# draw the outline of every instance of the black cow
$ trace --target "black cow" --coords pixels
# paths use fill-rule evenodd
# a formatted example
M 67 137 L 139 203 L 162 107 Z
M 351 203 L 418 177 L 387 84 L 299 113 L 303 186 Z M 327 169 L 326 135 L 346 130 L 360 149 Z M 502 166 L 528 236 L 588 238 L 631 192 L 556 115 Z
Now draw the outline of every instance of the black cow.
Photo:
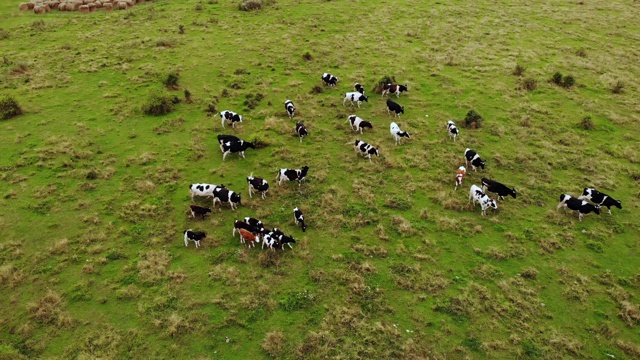
M 191 215 L 194 219 L 196 215 L 202 216 L 202 220 L 206 220 L 205 219 L 206 214 L 211 212 L 211 208 L 202 207 L 195 205 L 190 205 L 190 209 Z
M 380 96 L 384 96 L 385 94 L 394 93 L 399 98 L 400 93 L 407 91 L 408 91 L 408 85 L 387 84 L 386 83 L 383 87 L 382 95 Z
M 241 140 L 239 141 L 230 141 L 221 143 L 221 148 L 223 152 L 223 161 L 225 161 L 226 156 L 230 153 L 239 153 L 244 159 L 245 157 L 244 152 L 249 148 L 255 149 L 255 144 Z
M 224 128 L 225 122 L 229 121 L 232 125 L 232 127 L 235 127 L 235 123 L 239 122 L 240 124 L 242 121 L 242 115 L 240 115 L 234 112 L 227 110 L 220 112 L 221 122 L 223 128 Z
M 577 199 L 588 200 L 602 207 L 602 206 L 607 207 L 609 213 L 611 216 L 611 209 L 610 211 L 611 206 L 615 206 L 622 210 L 621 201 L 613 199 L 613 198 L 592 188 L 584 188 L 582 195 Z
M 481 179 L 483 191 L 487 191 L 499 194 L 498 195 L 498 200 L 504 200 L 504 196 L 511 195 L 514 199 L 517 196 L 515 188 L 510 188 L 496 181 L 486 178 Z
M 185 246 L 188 246 L 188 241 L 193 241 L 197 249 L 200 245 L 200 241 L 205 238 L 206 238 L 206 233 L 204 232 L 195 232 L 191 230 L 193 229 L 189 229 L 184 231 L 184 238 Z
M 301 181 L 305 179 L 309 169 L 309 166 L 305 166 L 301 169 L 280 169 L 277 175 L 276 180 L 279 186 L 281 185 L 282 181 L 298 181 L 301 186 Z
M 302 212 L 300 211 L 298 207 L 295 207 L 293 210 L 295 222 L 297 226 L 299 222 L 301 225 L 301 227 L 304 233 L 306 230 L 306 226 L 304 222 L 304 216 Z
M 366 157 L 371 161 L 371 156 L 374 155 L 379 156 L 379 152 L 378 149 L 367 143 L 360 140 L 356 139 L 354 145 L 354 149 L 356 153 L 359 151 Z
M 364 87 L 360 84 L 359 83 L 355 83 L 354 87 L 355 91 L 356 91 L 364 95 L 365 93 Z
M 368 97 L 361 93 L 357 92 L 347 92 L 343 100 L 343 105 L 345 105 L 345 101 L 349 100 L 353 106 L 353 102 L 357 102 L 358 108 L 362 102 L 368 102 Z
M 292 101 L 290 100 L 286 100 L 285 103 L 285 108 L 287 112 L 291 119 L 294 115 L 295 109 L 295 107 Z
M 300 142 L 302 142 L 302 138 L 308 135 L 308 132 L 306 128 L 303 123 L 304 122 L 297 122 L 296 125 L 296 132 L 298 135 L 300 139 Z
M 224 152 L 222 144 L 225 142 L 229 142 L 233 141 L 238 142 L 241 140 L 239 138 L 233 135 L 232 135 L 221 134 L 217 135 L 218 142 L 220 146 L 221 151 Z
M 395 116 L 399 117 L 401 113 L 404 114 L 404 107 L 396 103 L 389 99 L 386 102 L 388 113 L 394 112 Z
M 560 197 L 560 201 L 557 207 L 557 211 L 561 207 L 566 207 L 570 209 L 578 212 L 579 216 L 579 220 L 582 221 L 583 216 L 592 212 L 595 212 L 596 214 L 600 214 L 600 206 L 591 204 L 585 201 L 578 199 L 566 194 L 562 194 Z
M 338 82 L 338 78 L 328 73 L 323 73 L 322 78 L 322 80 L 325 85 L 332 86 L 336 86 L 337 82 Z
M 464 155 L 466 160 L 466 165 L 469 166 L 469 162 L 470 163 L 473 170 L 475 171 L 477 167 L 481 167 L 484 171 L 485 167 L 485 162 L 481 160 L 480 156 L 477 153 L 477 152 L 471 149 L 467 148 L 465 151 Z
M 237 205 L 241 203 L 241 195 L 233 191 L 226 188 L 219 188 L 214 189 L 213 196 L 214 194 L 213 201 L 213 206 L 215 207 L 216 200 L 221 203 L 228 202 L 232 210 L 237 209 Z
M 249 217 L 245 217 L 244 220 L 244 222 L 254 227 L 259 229 L 263 227 L 264 226 L 263 222 L 255 218 Z
M 251 175 L 247 178 L 247 182 L 249 185 L 249 193 L 251 198 L 252 196 L 252 192 L 259 192 L 261 193 L 261 197 L 264 199 L 269 188 L 269 185 L 267 181 L 261 178 L 254 177 Z

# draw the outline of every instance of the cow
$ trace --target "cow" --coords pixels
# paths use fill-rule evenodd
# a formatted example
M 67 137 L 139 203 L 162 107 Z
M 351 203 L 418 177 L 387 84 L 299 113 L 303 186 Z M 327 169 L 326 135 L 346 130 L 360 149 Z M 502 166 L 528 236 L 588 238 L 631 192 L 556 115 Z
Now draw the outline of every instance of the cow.
M 484 216 L 486 215 L 486 209 L 491 208 L 497 210 L 498 208 L 497 203 L 487 195 L 483 192 L 481 188 L 474 184 L 470 187 L 469 201 L 473 201 L 473 206 L 478 202 L 481 206 L 481 215 Z
M 503 201 L 505 196 L 509 195 L 516 199 L 517 194 L 515 188 L 510 188 L 496 181 L 486 178 L 481 178 L 482 186 L 483 191 L 486 191 L 498 194 L 498 199 Z
M 358 108 L 359 108 L 361 103 L 364 102 L 368 102 L 368 97 L 358 92 L 347 92 L 343 100 L 343 106 L 348 99 L 351 103 L 351 106 L 353 106 L 353 102 L 357 102 Z
M 484 171 L 485 167 L 485 162 L 481 160 L 480 156 L 477 153 L 477 152 L 471 149 L 467 148 L 465 151 L 464 155 L 466 160 L 466 164 L 468 167 L 470 163 L 472 168 L 475 172 L 476 171 L 476 167 L 481 167 Z
M 249 186 L 249 192 L 250 198 L 252 197 L 252 193 L 255 192 L 260 192 L 261 194 L 262 199 L 265 199 L 266 195 L 267 191 L 268 193 L 269 186 L 268 182 L 264 179 L 256 177 L 253 177 L 251 174 L 250 176 L 246 178 L 247 182 Z
M 245 158 L 244 152 L 249 148 L 255 149 L 255 145 L 253 143 L 242 140 L 238 141 L 230 141 L 221 143 L 221 148 L 223 152 L 223 161 L 225 161 L 226 156 L 230 153 L 239 153 L 239 156 L 242 156 L 242 158 Z
M 610 209 L 612 205 L 622 210 L 621 201 L 613 199 L 613 198 L 592 188 L 584 188 L 582 195 L 577 199 L 585 200 L 589 200 L 597 205 L 607 207 L 609 213 L 611 216 L 611 211 Z
M 260 238 L 254 234 L 252 232 L 242 228 L 240 229 L 239 229 L 241 241 L 244 244 L 246 240 L 248 247 L 255 247 L 255 242 L 260 242 Z
M 233 135 L 230 135 L 220 134 L 218 135 L 217 136 L 218 142 L 220 146 L 221 152 L 225 153 L 224 152 L 222 144 L 226 142 L 239 142 L 240 140 L 239 138 Z
M 202 207 L 195 205 L 190 205 L 190 207 L 191 217 L 195 218 L 197 214 L 198 215 L 202 217 L 202 220 L 206 220 L 205 219 L 206 214 L 211 212 L 211 208 Z
M 351 128 L 355 131 L 359 130 L 362 134 L 364 128 L 368 128 L 372 129 L 373 127 L 371 123 L 371 122 L 363 120 L 355 115 L 350 115 L 347 120 L 350 124 L 350 128 Z
M 306 128 L 303 123 L 302 121 L 296 123 L 296 132 L 298 135 L 301 143 L 303 138 L 304 137 L 308 135 L 308 132 Z
M 309 166 L 305 166 L 300 169 L 280 169 L 276 177 L 276 181 L 278 181 L 279 187 L 283 181 L 298 181 L 300 186 L 302 181 L 305 179 L 309 169 Z
M 390 132 L 394 138 L 395 140 L 396 145 L 398 145 L 402 137 L 410 138 L 410 136 L 408 132 L 404 131 L 401 130 L 398 125 L 394 122 L 393 121 L 390 125 Z
M 253 233 L 258 233 L 263 230 L 263 226 L 261 225 L 257 225 L 255 226 L 249 223 L 245 220 L 245 221 L 234 220 L 234 227 L 232 232 L 233 236 L 235 236 L 236 230 L 244 229 Z
M 303 232 L 307 231 L 306 230 L 306 226 L 304 222 L 304 216 L 302 212 L 300 211 L 298 207 L 295 207 L 293 210 L 294 217 L 295 223 L 297 226 L 299 222 L 300 224 Z
M 274 234 L 270 232 L 266 234 L 263 236 L 262 247 L 261 247 L 263 250 L 265 245 L 273 251 L 275 251 L 275 248 L 280 245 L 279 244 L 278 240 L 275 234 Z
M 264 225 L 262 221 L 255 218 L 249 217 L 245 217 L 244 220 L 244 222 L 258 229 L 260 229 L 264 227 Z
M 227 110 L 220 112 L 221 121 L 223 129 L 225 126 L 225 122 L 229 121 L 235 129 L 235 124 L 238 123 L 242 123 L 243 118 L 242 115 L 240 115 L 234 112 Z
M 195 232 L 191 230 L 193 229 L 189 229 L 184 231 L 184 242 L 186 247 L 188 247 L 188 241 L 193 241 L 195 244 L 196 248 L 200 247 L 200 243 L 202 239 L 206 238 L 206 233 L 204 232 Z
M 400 93 L 407 91 L 408 91 L 408 85 L 402 85 L 392 84 L 388 83 L 388 84 L 383 85 L 383 88 L 381 97 L 385 95 L 386 94 L 392 93 L 396 94 L 397 98 L 399 98 Z
M 582 221 L 583 216 L 592 212 L 595 212 L 596 214 L 600 214 L 600 205 L 594 205 L 585 201 L 575 198 L 570 195 L 566 194 L 562 194 L 560 197 L 560 201 L 556 209 L 557 210 L 562 207 L 565 207 L 578 212 L 579 221 Z
M 359 83 L 355 83 L 354 88 L 355 91 L 360 93 L 360 94 L 364 95 L 365 93 L 364 87 L 360 84 Z
M 282 234 L 283 235 L 279 235 L 277 239 L 278 244 L 281 245 L 282 250 L 284 250 L 284 245 L 287 245 L 292 249 L 291 243 L 296 243 L 295 239 L 291 236 L 289 236 Z
M 354 145 L 354 150 L 357 154 L 358 150 L 362 153 L 364 157 L 366 157 L 372 162 L 371 160 L 371 156 L 374 155 L 379 156 L 379 150 L 371 145 L 364 142 L 360 140 L 356 139 Z
M 464 166 L 460 166 L 457 171 L 455 179 L 455 186 L 454 190 L 457 190 L 457 187 L 461 186 L 463 180 L 466 175 L 466 169 Z
M 233 191 L 226 188 L 222 188 L 218 187 L 219 188 L 214 189 L 213 206 L 214 208 L 217 200 L 219 203 L 228 202 L 232 210 L 236 210 L 239 203 L 241 206 L 241 195 Z
M 328 73 L 323 73 L 322 78 L 323 83 L 326 85 L 335 87 L 338 81 L 338 78 Z
M 447 127 L 449 135 L 453 139 L 454 143 L 457 136 L 458 136 L 459 132 L 458 128 L 456 127 L 454 122 L 450 120 L 448 121 L 447 122 Z
M 291 119 L 294 115 L 295 109 L 295 107 L 292 101 L 290 100 L 286 100 L 284 104 L 285 105 L 285 109 L 290 117 Z
M 389 99 L 388 98 L 386 102 L 388 113 L 394 112 L 395 116 L 399 117 L 401 113 L 404 114 L 404 107 L 396 103 Z
M 220 187 L 224 187 L 224 185 L 220 185 L 220 186 L 212 184 L 199 183 L 195 184 L 192 184 L 189 186 L 190 196 L 193 201 L 194 196 L 211 197 L 213 197 L 213 193 L 214 189 Z

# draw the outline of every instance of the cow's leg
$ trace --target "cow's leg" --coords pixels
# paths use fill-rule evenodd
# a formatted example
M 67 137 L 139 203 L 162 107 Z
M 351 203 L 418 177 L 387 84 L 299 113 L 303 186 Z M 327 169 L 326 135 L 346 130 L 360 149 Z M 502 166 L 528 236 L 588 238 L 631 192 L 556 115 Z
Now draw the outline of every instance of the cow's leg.
M 245 158 L 244 151 L 241 151 L 242 158 L 244 159 Z
M 292 247 L 290 243 L 287 243 L 287 244 L 292 250 Z
M 252 195 L 252 189 L 251 185 L 249 185 L 249 188 L 248 191 L 251 199 Z
M 225 119 L 223 118 L 222 117 L 221 124 L 224 130 L 225 127 L 224 122 L 225 124 Z
M 578 211 L 579 221 L 582 221 L 583 215 L 582 213 Z
M 223 153 L 223 161 L 225 161 L 226 156 L 231 152 L 229 150 Z
M 188 246 L 188 238 L 186 234 L 185 235 L 184 239 L 185 245 L 187 248 Z

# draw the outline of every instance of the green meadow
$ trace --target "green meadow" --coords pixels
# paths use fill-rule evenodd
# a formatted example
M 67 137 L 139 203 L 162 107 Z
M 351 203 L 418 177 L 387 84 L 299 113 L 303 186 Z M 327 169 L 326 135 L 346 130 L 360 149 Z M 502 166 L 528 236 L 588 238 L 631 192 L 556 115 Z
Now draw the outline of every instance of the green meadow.
M 461 359 L 640 359 L 640 88 L 640 2 L 628 0 L 465 1 L 293 0 L 266 1 L 261 9 L 241 12 L 238 0 L 162 0 L 139 3 L 129 9 L 88 13 L 53 11 L 42 15 L 18 11 L 18 1 L 0 0 L 0 96 L 16 99 L 24 113 L 0 123 L 0 359 Z M 295 237 L 293 249 L 273 251 L 244 247 L 232 233 L 234 219 L 252 216 Z M 579 195 L 590 186 L 621 200 L 623 208 L 585 216 L 581 223 L 574 211 L 555 210 L 561 194 Z M 243 196 L 237 212 L 218 204 L 205 220 L 190 218 L 189 205 L 211 206 L 211 199 L 189 197 L 190 183 L 223 184 Z M 469 187 L 485 176 L 516 188 L 518 198 L 507 198 L 485 216 L 468 202 Z M 409 92 L 388 97 L 405 107 L 405 114 L 394 120 L 375 86 L 386 77 L 408 86 Z M 461 188 L 454 192 L 454 178 L 466 148 L 475 149 L 486 162 L 486 170 L 469 171 Z M 216 135 L 232 134 L 257 144 L 242 157 L 231 153 L 223 163 Z M 275 177 L 280 168 L 298 168 L 310 166 L 306 181 L 278 186 Z M 158 116 L 146 115 L 142 108 L 159 95 L 176 101 L 171 112 Z M 252 174 L 271 183 L 266 199 L 248 197 L 246 177 Z M 341 103 L 356 81 L 364 86 L 369 99 L 359 107 Z M 352 150 L 356 138 L 378 147 L 381 155 L 370 162 Z M 243 122 L 223 130 L 218 113 L 227 109 L 243 115 Z M 346 118 L 353 113 L 374 124 L 361 135 L 350 129 Z M 185 228 L 208 233 L 200 248 L 182 241 Z M 393 120 L 412 135 L 396 147 L 388 126 Z M 480 128 L 465 128 L 465 115 L 472 109 L 484 118 Z M 295 226 L 292 209 L 297 206 L 305 213 L 307 232 Z M 454 143 L 447 135 L 446 120 L 455 120 L 461 134 Z M 303 120 L 310 133 L 300 144 L 294 122 Z M 324 71 L 340 78 L 336 88 L 321 84 Z M 296 104 L 296 116 L 291 120 L 283 107 L 288 98 Z M 170 74 L 177 75 L 177 86 L 164 86 Z M 552 81 L 555 73 L 563 75 L 559 85 Z

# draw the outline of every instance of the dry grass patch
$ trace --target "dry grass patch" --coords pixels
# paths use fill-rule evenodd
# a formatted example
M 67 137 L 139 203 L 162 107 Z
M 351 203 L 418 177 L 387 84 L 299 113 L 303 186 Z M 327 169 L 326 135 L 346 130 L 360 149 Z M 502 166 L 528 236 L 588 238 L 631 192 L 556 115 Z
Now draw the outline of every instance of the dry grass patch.
M 22 271 L 10 263 L 0 265 L 0 285 L 12 289 L 19 285 L 26 278 Z
M 633 358 L 640 358 L 640 345 L 633 343 L 621 340 L 617 340 L 616 345 L 626 354 L 632 357 Z
M 72 325 L 73 321 L 67 312 L 62 311 L 65 305 L 60 295 L 50 289 L 45 296 L 36 302 L 28 303 L 27 308 L 30 315 L 30 318 L 41 324 L 48 325 L 53 325 L 59 328 L 68 327 Z
M 166 251 L 162 250 L 152 250 L 142 255 L 142 260 L 138 260 L 137 266 L 139 273 L 140 280 L 144 283 L 153 283 L 161 281 L 167 278 L 167 269 L 171 260 L 170 254 Z

